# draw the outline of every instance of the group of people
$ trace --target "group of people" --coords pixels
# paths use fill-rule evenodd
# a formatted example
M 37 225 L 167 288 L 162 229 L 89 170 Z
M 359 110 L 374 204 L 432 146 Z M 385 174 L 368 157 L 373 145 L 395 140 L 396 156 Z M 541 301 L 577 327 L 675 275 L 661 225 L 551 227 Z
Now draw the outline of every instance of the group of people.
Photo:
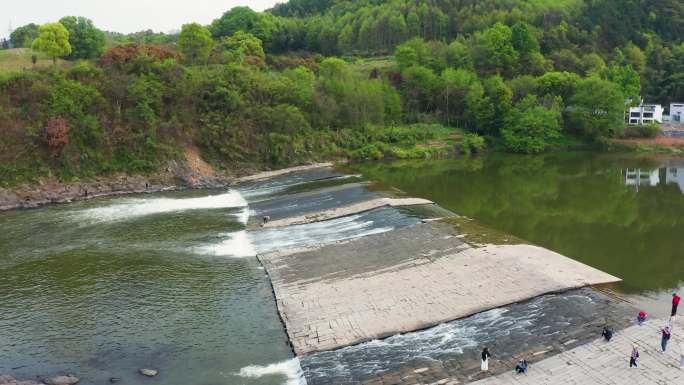
M 668 343 L 671 339 L 674 328 L 675 321 L 679 304 L 680 304 L 681 298 L 678 294 L 674 293 L 672 296 L 672 304 L 671 315 L 667 325 L 660 329 L 659 333 L 661 337 L 661 347 L 663 353 L 667 350 Z M 637 345 L 634 345 L 630 357 L 629 364 L 630 368 L 634 367 L 638 367 L 639 350 Z M 608 342 L 612 339 L 613 331 L 607 327 L 603 329 L 602 335 L 607 342 Z M 647 314 L 642 309 L 637 316 L 637 321 L 640 326 L 647 318 Z M 684 346 L 682 349 L 679 365 L 680 368 L 684 368 Z
M 489 361 L 491 354 L 486 346 L 481 353 L 481 370 L 484 372 L 488 371 L 489 365 Z M 529 364 L 526 360 L 522 359 L 517 364 L 515 369 L 518 374 L 525 373 L 527 372 Z
M 666 351 L 668 342 L 671 338 L 674 327 L 674 323 L 681 297 L 675 293 L 672 296 L 672 305 L 671 316 L 667 325 L 660 330 L 661 338 L 661 348 L 664 353 Z M 481 353 L 481 370 L 485 373 L 489 368 L 489 361 L 491 354 L 486 346 Z M 629 367 L 637 367 L 637 363 L 639 356 L 639 351 L 637 345 L 634 345 L 630 356 Z M 527 372 L 529 365 L 526 360 L 522 359 L 516 365 L 515 371 L 519 374 Z M 612 338 L 614 333 L 612 329 L 605 326 L 602 332 L 602 336 L 608 343 Z M 637 314 L 637 321 L 639 325 L 643 324 L 647 318 L 646 312 L 642 310 Z M 684 348 L 683 346 L 679 366 L 684 369 Z

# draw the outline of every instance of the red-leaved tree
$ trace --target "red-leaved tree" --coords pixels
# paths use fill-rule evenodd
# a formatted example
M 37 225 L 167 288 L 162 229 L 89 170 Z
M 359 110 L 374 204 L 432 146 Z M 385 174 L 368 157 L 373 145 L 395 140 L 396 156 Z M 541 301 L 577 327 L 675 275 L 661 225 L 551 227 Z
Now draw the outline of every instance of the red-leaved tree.
M 50 118 L 47 122 L 45 129 L 45 136 L 46 142 L 54 159 L 58 159 L 60 156 L 65 146 L 69 144 L 69 126 L 67 120 L 63 118 L 58 117 L 56 118 Z

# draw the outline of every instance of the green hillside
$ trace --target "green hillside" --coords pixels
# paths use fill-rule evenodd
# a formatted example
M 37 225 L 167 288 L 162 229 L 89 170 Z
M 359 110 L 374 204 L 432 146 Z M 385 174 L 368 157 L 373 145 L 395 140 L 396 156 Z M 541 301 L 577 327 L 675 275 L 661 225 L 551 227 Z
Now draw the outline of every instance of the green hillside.
M 530 153 L 544 151 L 564 143 L 593 142 L 625 135 L 623 117 L 626 99 L 664 103 L 684 100 L 684 3 L 677 0 L 446 0 L 336 1 L 294 0 L 261 14 L 241 6 L 228 11 L 208 26 L 186 25 L 178 36 L 146 31 L 128 35 L 100 31 L 86 18 L 66 17 L 48 27 L 65 32 L 69 40 L 60 42 L 63 52 L 45 52 L 35 69 L 27 57 L 0 50 L 0 166 L 0 185 L 11 185 L 47 175 L 70 179 L 124 172 L 156 172 L 169 160 L 181 158 L 184 148 L 198 147 L 207 161 L 224 168 L 281 166 L 319 159 L 372 159 L 440 156 L 452 152 L 456 143 L 463 153 L 488 145 L 509 151 Z M 27 25 L 14 31 L 10 42 L 16 47 L 49 47 L 35 43 L 47 26 Z M 48 57 L 64 57 L 56 66 L 45 65 Z M 657 131 L 646 129 L 626 135 L 649 135 Z

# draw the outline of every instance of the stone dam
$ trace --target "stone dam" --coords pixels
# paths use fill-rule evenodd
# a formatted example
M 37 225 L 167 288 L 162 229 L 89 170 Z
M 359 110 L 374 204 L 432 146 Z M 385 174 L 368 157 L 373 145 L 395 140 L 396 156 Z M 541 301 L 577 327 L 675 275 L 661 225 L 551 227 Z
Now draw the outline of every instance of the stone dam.
M 258 212 L 269 217 L 269 222 L 260 223 L 257 216 L 251 223 L 252 228 L 276 229 L 291 228 L 372 212 L 399 211 L 421 220 L 374 234 L 299 247 L 271 250 L 257 255 L 271 282 L 278 310 L 293 350 L 300 360 L 307 384 L 453 384 L 475 382 L 484 376 L 479 370 L 479 352 L 485 345 L 497 351 L 490 374 L 507 373 L 521 357 L 534 362 L 592 343 L 606 324 L 620 331 L 631 326 L 634 308 L 603 287 L 621 279 L 551 251 L 487 228 L 418 197 L 408 197 L 400 191 L 386 191 L 370 182 L 350 181 L 321 188 L 308 194 L 328 196 L 325 206 L 283 212 L 265 207 Z M 264 183 L 286 173 L 248 180 L 243 183 Z M 331 171 L 330 165 L 320 165 L 316 172 Z M 341 193 L 346 196 L 344 203 L 336 199 Z M 356 191 L 353 199 L 349 199 L 349 191 Z

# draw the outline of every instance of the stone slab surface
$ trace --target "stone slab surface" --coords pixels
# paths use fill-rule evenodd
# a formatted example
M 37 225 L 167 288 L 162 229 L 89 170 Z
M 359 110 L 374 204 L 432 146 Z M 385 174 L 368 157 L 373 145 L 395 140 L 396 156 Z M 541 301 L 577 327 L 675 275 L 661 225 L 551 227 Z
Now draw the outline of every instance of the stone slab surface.
M 679 367 L 680 355 L 684 346 L 681 325 L 676 326 L 666 353 L 661 352 L 659 330 L 666 322 L 662 320 L 651 320 L 640 326 L 636 325 L 617 333 L 609 343 L 599 339 L 531 365 L 527 375 L 516 375 L 512 371 L 496 376 L 488 378 L 472 383 L 478 385 L 523 384 L 575 385 L 585 384 L 608 385 L 649 385 L 684 384 L 684 368 Z M 638 368 L 629 368 L 629 358 L 634 344 L 638 346 L 640 353 Z
M 453 226 L 442 222 L 432 222 L 387 233 L 290 255 L 276 254 L 259 256 L 272 281 L 278 308 L 295 351 L 299 355 L 338 348 L 392 335 L 422 329 L 487 310 L 552 292 L 618 281 L 615 277 L 542 248 L 529 245 L 492 245 L 476 248 L 464 243 L 457 235 Z
M 603 327 L 607 325 L 619 331 L 634 324 L 634 316 L 638 311 L 632 305 L 592 288 L 583 288 L 561 293 L 544 295 L 527 301 L 511 304 L 433 327 L 425 330 L 393 336 L 381 341 L 373 341 L 335 350 L 315 353 L 299 358 L 308 385 L 364 384 L 369 385 L 400 385 L 431 384 L 446 378 L 463 384 L 481 377 L 479 356 L 483 346 L 487 346 L 497 359 L 490 363 L 490 371 L 494 374 L 510 371 L 519 358 L 540 360 L 592 341 L 599 336 Z
M 306 165 L 282 169 L 272 171 L 268 171 L 255 174 L 239 178 L 235 182 L 240 183 L 272 178 L 296 172 L 300 172 L 320 168 L 332 167 L 335 165 L 332 163 L 315 163 L 317 164 Z
M 379 198 L 342 207 L 339 207 L 315 213 L 294 217 L 286 218 L 269 222 L 263 227 L 279 227 L 304 224 L 321 221 L 329 220 L 355 214 L 373 210 L 382 207 L 389 207 L 412 206 L 432 204 L 433 202 L 424 199 L 416 198 Z

